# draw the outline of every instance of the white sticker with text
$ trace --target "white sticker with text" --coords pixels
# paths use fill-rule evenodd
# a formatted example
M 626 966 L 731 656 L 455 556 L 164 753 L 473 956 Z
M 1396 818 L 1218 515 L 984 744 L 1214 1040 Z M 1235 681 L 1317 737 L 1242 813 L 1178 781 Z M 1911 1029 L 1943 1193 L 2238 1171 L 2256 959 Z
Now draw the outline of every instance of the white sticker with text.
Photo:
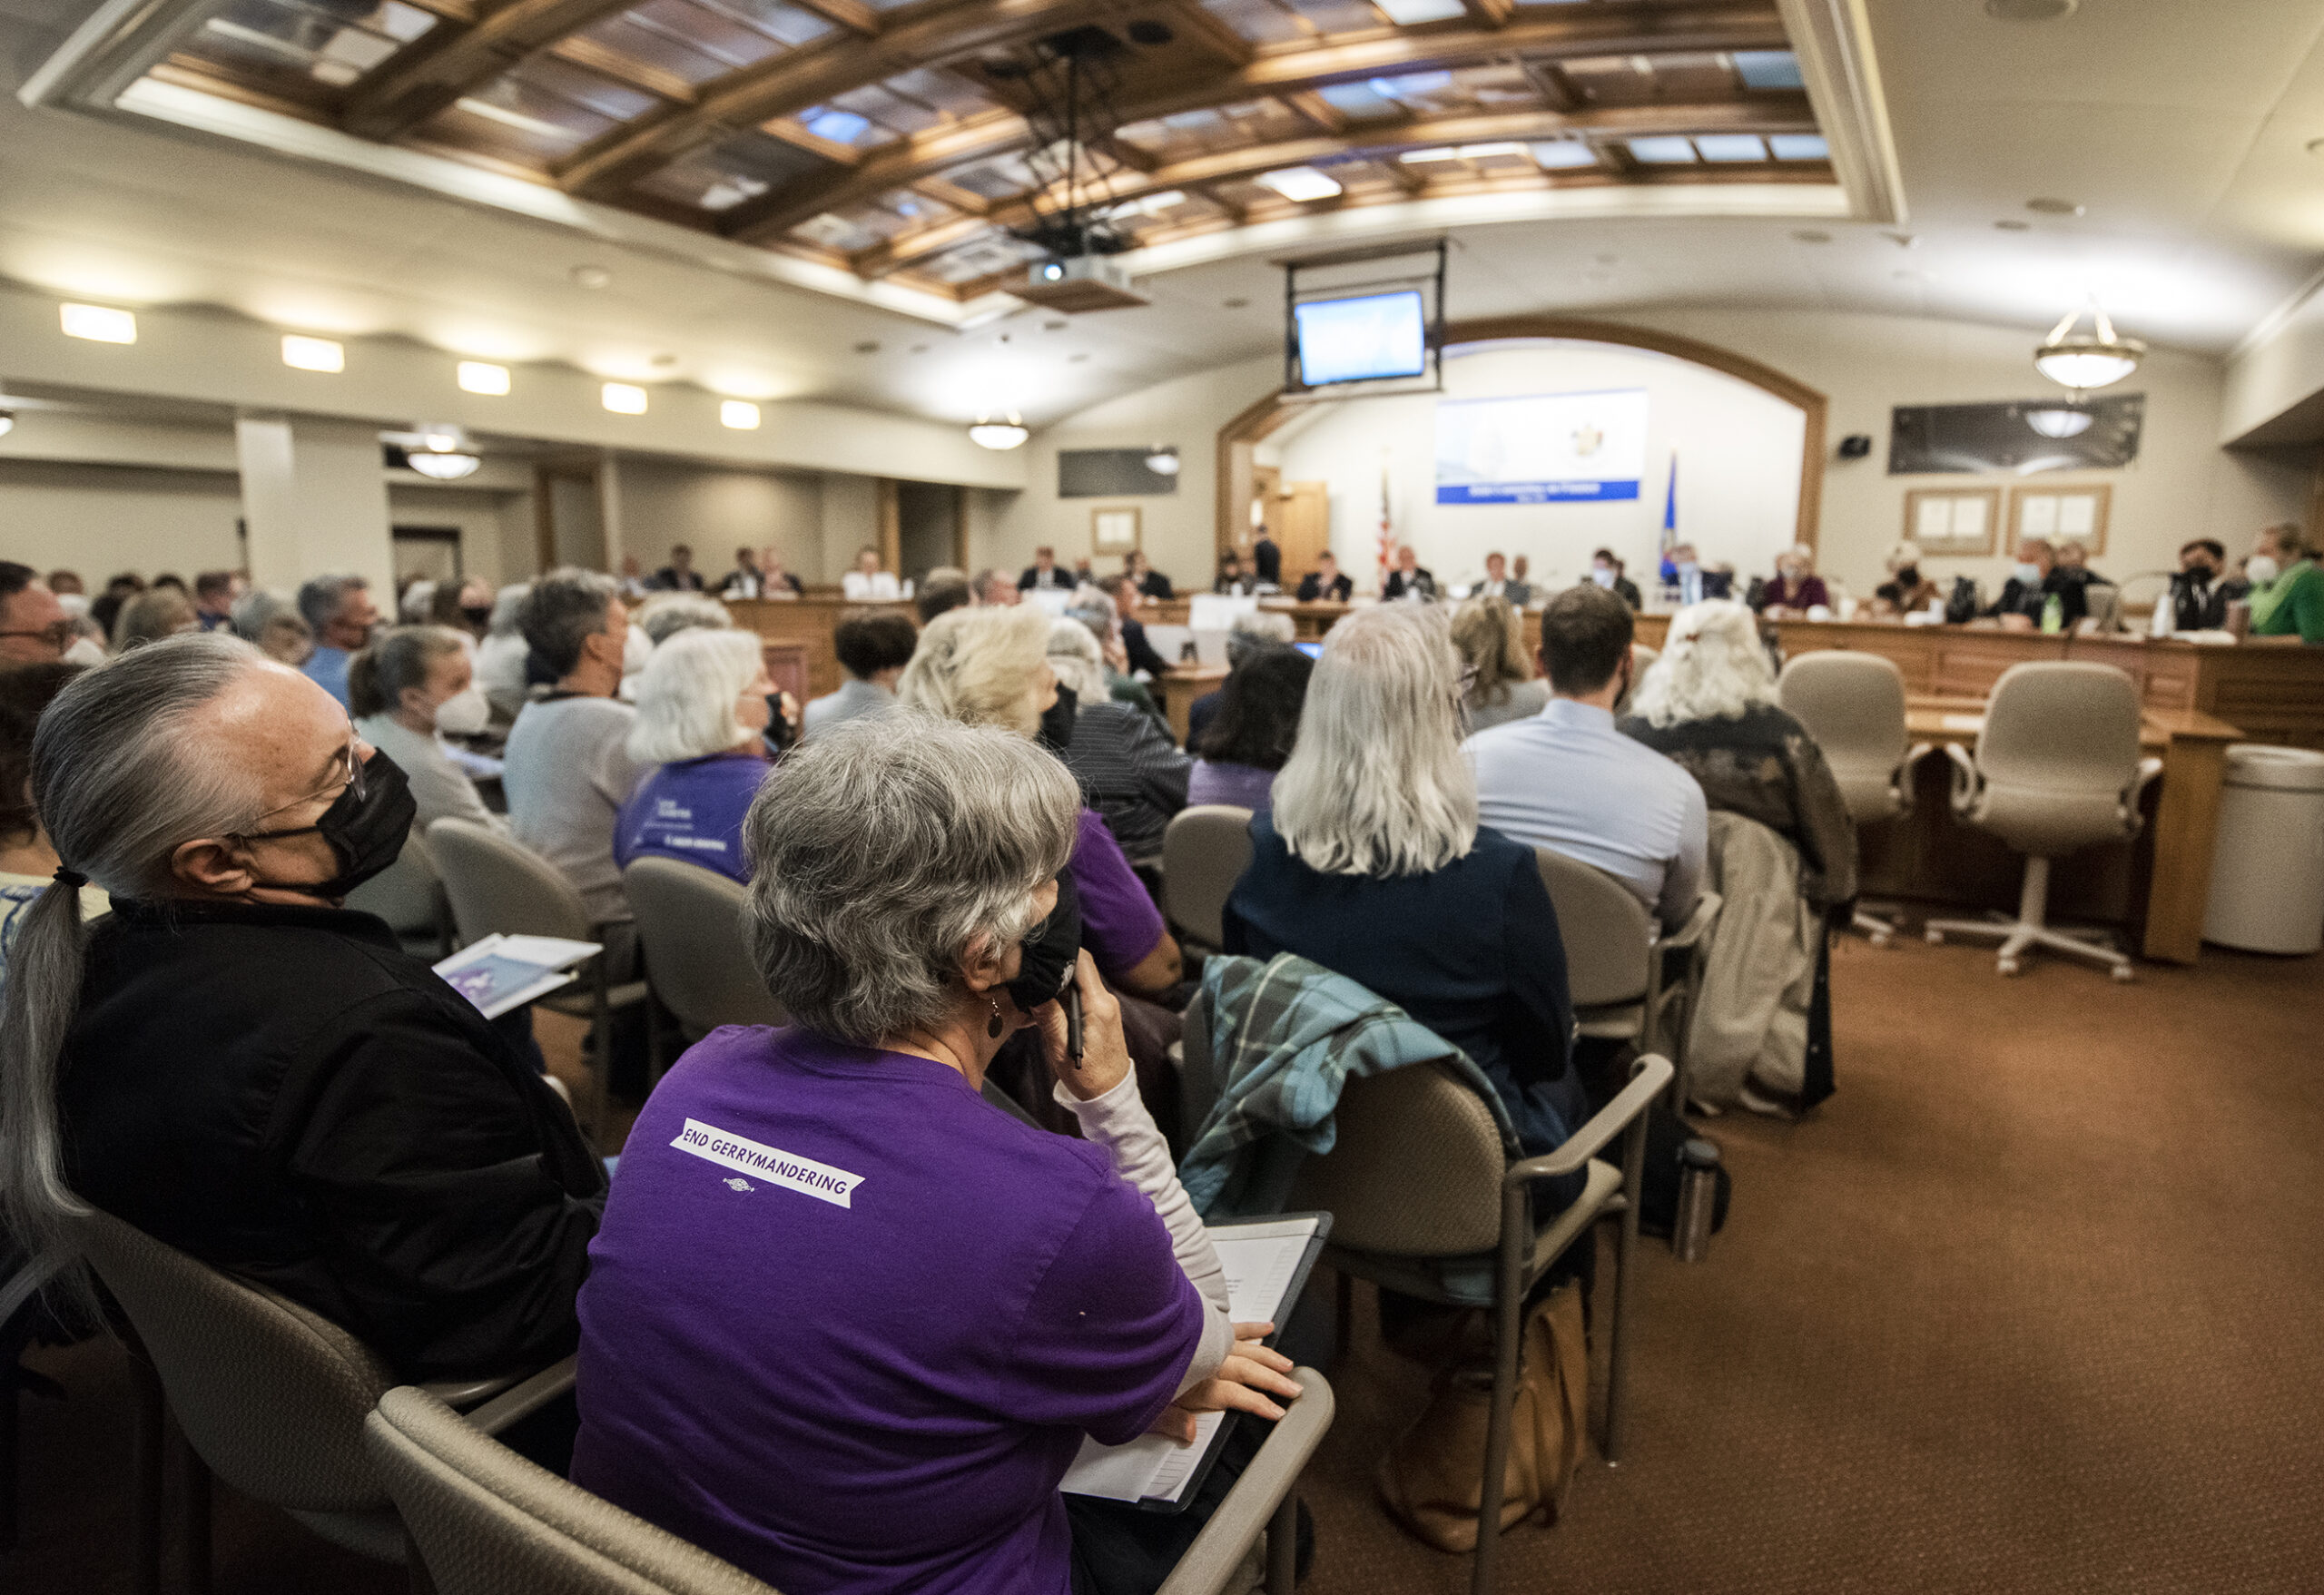
M 670 1146 L 709 1161 L 750 1174 L 842 1208 L 852 1207 L 852 1193 L 864 1177 L 813 1161 L 689 1118 Z

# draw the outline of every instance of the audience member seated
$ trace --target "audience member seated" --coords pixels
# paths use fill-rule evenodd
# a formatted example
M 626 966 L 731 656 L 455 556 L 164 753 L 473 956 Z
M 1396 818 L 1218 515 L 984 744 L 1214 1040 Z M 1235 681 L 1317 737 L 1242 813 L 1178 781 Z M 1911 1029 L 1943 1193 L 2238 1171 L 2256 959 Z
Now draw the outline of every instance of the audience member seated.
M 1136 862 L 1157 860 L 1170 819 L 1186 806 L 1191 760 L 1147 714 L 1109 698 L 1098 641 L 1079 620 L 1061 617 L 1052 625 L 1047 645 L 1048 661 L 1060 687 L 1074 694 L 1076 704 L 1072 733 L 1064 748 L 1064 761 L 1079 783 L 1086 802 L 1100 812 L 1125 854 Z
M 1617 595 L 1634 613 L 1642 607 L 1642 596 L 1636 584 L 1625 576 L 1625 564 L 1610 549 L 1600 547 L 1593 552 L 1590 579 L 1592 583 Z
M 1923 555 L 1917 544 L 1908 541 L 1898 544 L 1888 555 L 1886 565 L 1889 579 L 1875 588 L 1876 606 L 1883 613 L 1893 615 L 1925 612 L 1932 602 L 1941 603 L 1944 596 L 1939 585 L 1926 578 L 1919 566 Z
M 109 642 L 119 609 L 131 597 L 146 590 L 145 581 L 133 573 L 124 572 L 109 578 L 103 592 L 92 603 L 89 613 L 104 630 Z
M 695 629 L 724 630 L 733 627 L 733 615 L 723 602 L 702 595 L 684 593 L 658 593 L 650 596 L 632 613 L 632 625 L 643 631 L 654 649 L 684 631 Z
M 636 710 L 617 698 L 628 630 L 626 609 L 613 577 L 566 567 L 534 583 L 520 611 L 520 625 L 531 653 L 554 675 L 555 686 L 546 696 L 524 704 L 506 744 L 503 783 L 514 836 L 557 868 L 579 892 L 593 922 L 617 923 L 622 933 L 607 938 L 608 973 L 624 980 L 632 962 L 631 916 L 614 855 L 615 819 L 646 772 L 647 763 L 634 759 L 626 749 Z
M 302 666 L 314 649 L 312 631 L 293 604 L 276 594 L 256 588 L 235 603 L 231 625 L 235 635 L 259 647 L 267 656 L 295 669 Z
M 672 546 L 668 564 L 655 573 L 647 585 L 651 589 L 665 591 L 702 592 L 705 585 L 702 575 L 693 568 L 693 551 L 689 546 L 682 544 Z
M 1474 763 L 1480 815 L 1483 822 L 1528 846 L 1545 847 L 1621 879 L 1667 930 L 1684 923 L 1701 892 L 1707 850 L 1707 807 L 1702 789 L 1684 769 L 1618 731 L 1611 710 L 1630 685 L 1634 622 L 1629 606 L 1603 588 L 1589 584 L 1557 594 L 1542 611 L 1539 663 L 1551 685 L 1551 700 L 1539 714 L 1476 734 L 1465 745 Z
M 1275 781 L 1272 812 L 1252 821 L 1253 859 L 1225 905 L 1225 950 L 1263 959 L 1293 952 L 1353 980 L 1397 1005 L 1477 1063 L 1499 1091 L 1529 1156 L 1551 1151 L 1587 1115 L 1578 1079 L 1567 1069 L 1572 1019 L 1558 922 L 1531 849 L 1479 822 L 1476 784 L 1461 750 L 1461 665 L 1441 611 L 1384 607 L 1355 613 L 1332 628 L 1310 684 L 1295 749 Z
M 1260 611 L 1237 616 L 1230 625 L 1226 645 L 1229 678 L 1258 647 L 1270 644 L 1291 645 L 1296 635 L 1292 617 L 1278 612 Z M 1225 703 L 1225 685 L 1195 698 L 1188 707 L 1187 744 L 1190 750 L 1205 733 Z
M 413 577 L 405 579 L 399 591 L 393 625 L 409 626 L 428 624 L 428 616 L 432 607 L 438 584 L 432 579 Z
M 656 649 L 643 678 L 625 751 L 634 763 L 655 765 L 619 811 L 615 832 L 614 861 L 625 869 L 637 857 L 651 854 L 702 866 L 744 883 L 751 878 L 741 841 L 743 819 L 769 766 L 764 734 L 773 719 L 775 689 L 768 676 L 758 635 L 742 631 L 695 630 L 681 634 Z
M 1294 748 L 1314 660 L 1307 654 L 1281 643 L 1258 642 L 1229 674 L 1218 710 L 1201 736 L 1189 736 L 1197 757 L 1188 778 L 1187 804 L 1226 804 L 1265 813 L 1271 807 L 1273 783 Z
M 761 549 L 758 561 L 761 577 L 759 596 L 763 599 L 783 600 L 796 599 L 804 596 L 804 586 L 800 577 L 788 571 L 784 559 L 775 547 L 770 546 Z
M 1451 635 L 1464 661 L 1469 684 L 1463 702 L 1472 732 L 1538 714 L 1549 702 L 1548 686 L 1536 678 L 1524 652 L 1522 620 L 1510 601 L 1496 595 L 1467 599 L 1453 615 Z
M 205 629 L 192 603 L 181 591 L 158 586 L 130 599 L 120 610 L 114 627 L 112 652 L 118 654 L 170 635 Z
M 300 669 L 346 707 L 349 703 L 347 674 L 351 655 L 365 646 L 380 617 L 365 579 L 359 576 L 324 576 L 310 579 L 300 587 L 297 599 L 299 611 L 311 632 L 314 646 Z
M 803 590 L 796 577 L 783 570 L 771 547 L 766 552 L 768 557 L 763 561 L 758 551 L 745 546 L 735 550 L 734 566 L 720 585 L 718 596 L 725 599 L 746 600 L 798 596 Z
M 414 815 L 402 772 L 354 734 L 342 708 L 314 683 L 235 638 L 195 634 L 149 644 L 69 684 L 43 717 L 33 752 L 33 799 L 64 863 L 17 932 L 1 1045 L 11 1068 L 0 1169 L 0 1209 L 15 1241 L 36 1255 L 61 1247 L 64 1222 L 86 1202 L 196 1257 L 276 1289 L 350 1330 L 407 1379 L 455 1378 L 546 1364 L 576 1344 L 575 1301 L 603 1202 L 604 1174 L 563 1103 L 507 1038 L 369 916 L 340 908 L 345 894 L 393 862 Z M 78 886 L 105 888 L 113 911 L 84 935 Z
M 1777 556 L 1775 576 L 1762 587 L 1760 601 L 1762 608 L 1780 614 L 1802 615 L 1815 607 L 1831 608 L 1832 598 L 1823 579 L 1813 572 L 1814 550 L 1804 544 L 1797 544 Z
M 2217 539 L 2201 538 L 2185 544 L 2179 551 L 2180 570 L 2172 576 L 2165 603 L 2172 631 L 2217 630 L 2224 627 L 2227 604 L 2248 596 L 2250 583 L 2226 576 L 2226 550 Z
M 1681 604 L 1692 604 L 1714 597 L 1728 597 L 1732 592 L 1732 569 L 1702 564 L 1694 545 L 1682 543 L 1672 546 L 1665 558 L 1665 580 L 1676 588 Z
M 2296 635 L 2306 644 L 2324 643 L 2324 568 L 2319 568 L 2301 527 L 2294 522 L 2269 527 L 2260 534 L 2254 554 L 2246 561 L 2246 574 L 2250 582 L 2251 635 L 2262 636 Z
M 1128 650 L 1122 640 L 1120 625 L 1112 603 L 1102 591 L 1078 595 L 1064 616 L 1081 624 L 1098 641 L 1104 667 L 1106 695 L 1114 703 L 1131 706 L 1148 717 L 1158 727 L 1167 731 L 1168 721 L 1147 685 L 1127 674 Z
M 1018 585 L 1021 591 L 1042 590 L 1069 590 L 1077 585 L 1076 576 L 1056 565 L 1053 547 L 1044 545 L 1036 547 L 1033 563 L 1019 575 Z
M 1406 599 L 1415 601 L 1433 600 L 1438 591 L 1432 573 L 1418 565 L 1415 550 L 1409 544 L 1400 546 L 1396 554 L 1396 563 L 1386 580 L 1382 595 L 1384 600 Z
M 219 570 L 199 573 L 192 590 L 200 630 L 210 631 L 230 626 L 232 606 L 247 587 L 239 573 Z
M 32 905 L 51 884 L 59 865 L 57 854 L 31 800 L 30 775 L 33 744 L 39 716 L 66 684 L 83 673 L 84 666 L 58 663 L 0 665 L 0 990 L 4 990 L 9 952 Z M 80 887 L 82 919 L 84 924 L 104 915 L 109 898 L 101 887 L 92 884 Z
M 1007 572 L 995 568 L 988 568 L 977 576 L 972 585 L 973 597 L 978 604 L 990 606 L 1006 606 L 1017 605 L 1020 600 L 1020 593 L 1015 580 Z
M 974 596 L 968 573 L 955 567 L 940 566 L 931 569 L 919 585 L 916 606 L 921 624 L 924 625 L 940 615 L 954 609 L 972 606 Z
M 1213 589 L 1216 594 L 1233 596 L 1248 596 L 1256 593 L 1258 584 L 1255 574 L 1246 571 L 1239 556 L 1236 551 L 1229 549 L 1220 554 L 1217 572 Z
M 1069 776 L 1019 737 L 899 715 L 855 724 L 803 746 L 771 776 L 746 824 L 755 871 L 743 925 L 761 978 L 797 1021 L 791 1027 L 724 1029 L 694 1048 L 656 1090 L 634 1130 L 584 1295 L 580 1380 L 589 1394 L 571 1472 L 576 1482 L 783 1590 L 1151 1593 L 1192 1539 L 1226 1480 L 1177 1515 L 1060 1494 L 1059 1483 L 1087 1436 L 1118 1444 L 1151 1431 L 1186 1437 L 1196 1413 L 1236 1409 L 1273 1419 L 1297 1392 L 1285 1360 L 1227 1318 L 1225 1275 L 1136 1088 L 1118 1006 L 1088 959 L 1074 960 L 1074 919 L 1060 891 L 1079 809 Z M 1041 1133 L 984 1102 L 979 1090 L 1004 1042 L 1020 1029 L 1035 1033 L 1051 1095 L 1078 1122 L 1080 1139 Z M 931 653 L 948 653 L 968 621 L 1048 623 L 1037 610 L 988 608 L 946 615 L 931 628 Z M 1052 993 L 1068 972 L 1080 984 L 1086 1056 L 1073 1065 Z M 735 1157 L 733 1147 L 769 1148 L 817 1172 L 806 1182 Z
M 1856 892 L 1856 834 L 1840 787 L 1807 729 L 1779 706 L 1777 676 L 1749 609 L 1731 600 L 1714 600 L 1682 611 L 1670 621 L 1664 648 L 1638 686 L 1631 715 L 1620 723 L 1620 731 L 1674 763 L 1693 777 L 1709 809 L 1736 813 L 1766 825 L 1792 843 L 1801 856 L 1800 891 L 1820 911 L 1836 912 L 1852 903 Z
M 1137 617 L 1137 610 L 1146 602 L 1147 595 L 1129 576 L 1118 574 L 1096 583 L 1113 601 L 1125 656 L 1124 674 L 1142 674 L 1157 679 L 1171 667 L 1148 643 L 1143 624 Z
M 925 629 L 898 686 L 899 703 L 906 708 L 972 725 L 1000 725 L 1030 741 L 1045 731 L 1044 718 L 1060 704 L 1056 676 L 1046 657 L 1051 622 L 1037 606 L 1022 606 L 1009 609 L 975 609 L 949 613 Z M 1082 922 L 1082 940 L 1108 984 L 1148 999 L 1169 994 L 1181 977 L 1181 951 L 1100 814 L 1085 805 L 1079 818 L 1079 838 L 1067 869 L 1076 886 Z
M 2044 538 L 2024 538 L 2018 544 L 2016 566 L 1995 604 L 1985 613 L 2001 618 L 2004 625 L 2022 630 L 2041 625 L 2050 597 L 2059 598 L 2063 629 L 2069 630 L 2087 615 L 2086 574 L 2057 566 L 2053 546 Z
M 1257 527 L 1251 551 L 1250 570 L 1263 588 L 1279 590 L 1281 586 L 1281 551 L 1266 526 Z
M 528 582 L 502 586 L 496 595 L 485 638 L 478 645 L 476 663 L 477 679 L 493 710 L 497 724 L 511 724 L 528 698 L 529 688 L 527 664 L 530 650 L 520 627 L 524 603 L 531 589 Z
M 1134 550 L 1124 557 L 1124 573 L 1146 597 L 1158 602 L 1173 599 L 1176 594 L 1169 577 L 1152 568 L 1142 551 Z
M 504 830 L 505 822 L 486 807 L 468 773 L 449 754 L 441 734 L 473 735 L 487 729 L 491 709 L 479 687 L 463 634 L 446 627 L 419 626 L 386 631 L 351 662 L 349 678 L 351 708 L 359 735 L 392 759 L 408 777 L 417 811 L 416 826 L 422 832 L 438 818 L 458 818 Z
M 1521 609 L 1531 600 L 1531 584 L 1507 576 L 1507 562 L 1502 554 L 1495 552 L 1487 554 L 1485 564 L 1485 579 L 1472 590 L 1471 597 L 1498 597 Z
M 429 603 L 427 624 L 450 627 L 463 633 L 474 644 L 487 636 L 495 596 L 491 585 L 478 577 L 469 577 L 461 582 L 439 584 Z
M 46 583 L 52 593 L 62 598 L 71 596 L 85 598 L 85 586 L 83 578 L 77 571 L 61 567 L 49 573 Z
M 2061 569 L 2080 573 L 2086 586 L 2114 586 L 2111 580 L 2089 566 L 2089 547 L 2077 538 L 2065 537 L 2056 543 L 2057 562 Z
M 833 632 L 834 650 L 847 678 L 837 691 L 812 700 L 805 706 L 803 734 L 809 735 L 854 718 L 885 712 L 894 705 L 896 684 L 917 645 L 917 631 L 908 618 L 890 611 L 851 614 L 841 620 Z
M 880 552 L 875 546 L 867 546 L 860 550 L 852 568 L 843 574 L 842 583 L 843 596 L 852 602 L 895 600 L 902 596 L 897 576 L 881 568 Z
M 1353 592 L 1353 581 L 1339 570 L 1335 556 L 1327 549 L 1318 555 L 1317 568 L 1303 576 L 1296 593 L 1297 600 L 1304 603 L 1326 602 L 1347 603 Z
M 33 568 L 15 562 L 0 561 L 0 664 L 54 664 L 61 661 L 76 642 L 77 628 L 50 588 L 39 580 Z

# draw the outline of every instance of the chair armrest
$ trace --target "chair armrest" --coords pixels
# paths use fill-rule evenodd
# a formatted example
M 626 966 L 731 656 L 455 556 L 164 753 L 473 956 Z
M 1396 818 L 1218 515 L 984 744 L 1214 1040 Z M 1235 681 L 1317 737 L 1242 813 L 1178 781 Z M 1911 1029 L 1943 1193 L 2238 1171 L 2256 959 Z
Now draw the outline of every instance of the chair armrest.
M 2134 831 L 2142 823 L 2140 810 L 2146 790 L 2163 772 L 2163 762 L 2160 757 L 2147 756 L 2140 760 L 2133 781 L 2122 798 L 2122 813 L 2125 824 Z
M 1610 1102 L 1551 1153 L 1514 1163 L 1504 1172 L 1503 1187 L 1505 1193 L 1535 1180 L 1567 1176 L 1582 1169 L 1593 1156 L 1630 1125 L 1669 1082 L 1675 1070 L 1669 1060 L 1657 1054 L 1647 1054 L 1635 1061 L 1631 1080 Z
M 576 1357 L 569 1355 L 519 1383 L 465 1416 L 467 1422 L 487 1434 L 497 1434 L 575 1389 Z
M 1715 891 L 1705 890 L 1700 894 L 1695 907 L 1685 922 L 1679 929 L 1658 939 L 1654 948 L 1657 954 L 1669 950 L 1689 949 L 1698 946 L 1715 923 L 1723 907 L 1723 896 Z
M 1323 1373 L 1302 1365 L 1292 1374 L 1305 1393 L 1288 1409 L 1159 1590 L 1157 1595 L 1217 1595 L 1226 1589 L 1265 1528 L 1294 1490 L 1305 1465 L 1331 1425 L 1335 1409 L 1334 1392 Z
M 1962 812 L 1973 802 L 1981 783 L 1981 776 L 1973 756 L 1957 743 L 1945 743 L 1945 753 L 1952 766 L 1951 805 L 1955 812 Z

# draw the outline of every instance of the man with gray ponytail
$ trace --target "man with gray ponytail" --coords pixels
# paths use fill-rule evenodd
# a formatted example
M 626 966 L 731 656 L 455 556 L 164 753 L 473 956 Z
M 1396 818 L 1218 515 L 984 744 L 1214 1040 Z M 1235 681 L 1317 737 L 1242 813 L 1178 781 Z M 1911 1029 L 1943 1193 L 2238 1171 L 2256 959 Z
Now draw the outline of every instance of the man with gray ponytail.
M 413 1380 L 468 1375 L 554 1360 L 576 1342 L 574 1303 L 603 1203 L 604 1175 L 563 1105 L 504 1036 L 370 917 L 340 907 L 346 893 L 395 860 L 413 817 L 403 773 L 360 739 L 327 690 L 238 639 L 215 632 L 163 638 L 72 681 L 42 714 L 32 753 L 32 798 L 61 863 L 17 934 L 0 1023 L 0 1222 L 33 1255 L 62 1251 L 68 1219 L 94 1206 L 211 1264 L 277 1289 L 346 1327 Z M 84 927 L 77 888 L 93 881 L 112 894 L 113 914 Z

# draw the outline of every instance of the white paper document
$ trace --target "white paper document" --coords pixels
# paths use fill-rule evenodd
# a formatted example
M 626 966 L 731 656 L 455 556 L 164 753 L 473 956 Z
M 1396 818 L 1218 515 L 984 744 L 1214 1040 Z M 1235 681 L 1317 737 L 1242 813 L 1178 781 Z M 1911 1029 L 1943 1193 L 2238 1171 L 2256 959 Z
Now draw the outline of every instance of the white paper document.
M 548 937 L 493 934 L 431 967 L 489 1020 L 566 985 L 576 978 L 568 968 L 598 952 L 599 944 Z
M 1150 1499 L 1178 1501 L 1216 1438 L 1226 1414 L 1213 1413 L 1197 1418 L 1196 1439 L 1186 1443 L 1149 1433 L 1120 1446 L 1105 1446 L 1088 1437 L 1059 1486 L 1066 1492 L 1134 1502 Z M 1226 1279 L 1231 1319 L 1236 1323 L 1281 1321 L 1291 1304 L 1285 1299 L 1317 1228 L 1318 1220 L 1315 1216 L 1211 1226 L 1209 1233 Z

